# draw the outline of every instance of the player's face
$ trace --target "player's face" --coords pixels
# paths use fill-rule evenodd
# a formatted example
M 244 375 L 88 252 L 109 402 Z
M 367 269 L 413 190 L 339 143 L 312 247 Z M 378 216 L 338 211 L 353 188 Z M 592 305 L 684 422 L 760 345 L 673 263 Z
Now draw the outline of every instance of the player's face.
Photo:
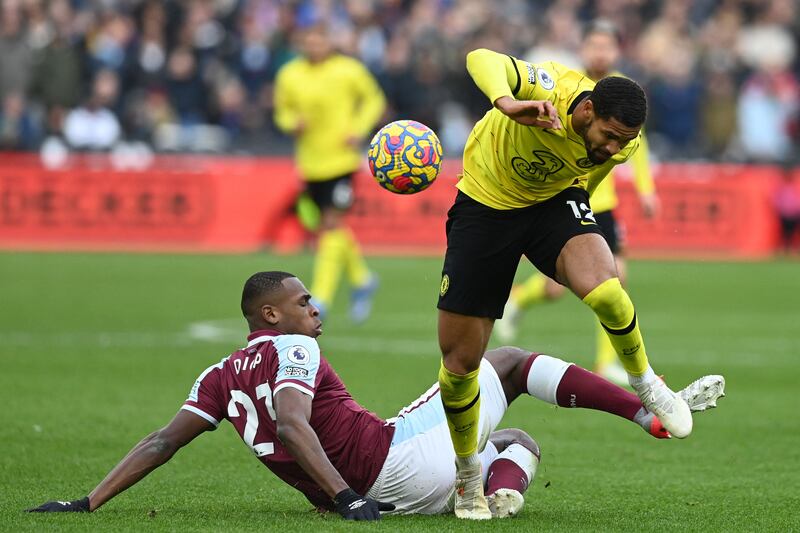
M 596 165 L 604 163 L 610 158 L 620 152 L 631 141 L 637 137 L 641 128 L 637 127 L 633 128 L 626 126 L 614 118 L 604 119 L 594 116 L 589 123 L 583 136 L 588 159 Z
M 321 61 L 328 57 L 332 51 L 332 43 L 323 29 L 315 28 L 307 31 L 304 35 L 302 42 L 303 52 L 307 59 L 313 63 Z
M 594 32 L 586 37 L 582 43 L 581 54 L 584 67 L 586 71 L 593 75 L 606 75 L 612 71 L 620 55 L 620 51 L 615 36 L 609 33 L 603 32 Z
M 284 296 L 276 306 L 279 313 L 279 319 L 278 326 L 283 333 L 290 334 L 300 334 L 315 338 L 322 334 L 322 324 L 319 318 L 319 310 L 310 301 L 311 295 L 300 280 L 296 278 L 287 278 L 282 282 L 285 292 Z

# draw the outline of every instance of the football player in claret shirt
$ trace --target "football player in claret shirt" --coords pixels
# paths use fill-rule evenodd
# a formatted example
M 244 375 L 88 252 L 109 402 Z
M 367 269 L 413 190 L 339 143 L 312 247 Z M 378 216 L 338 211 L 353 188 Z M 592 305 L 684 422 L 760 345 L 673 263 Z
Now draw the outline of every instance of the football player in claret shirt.
M 390 420 L 382 420 L 355 402 L 322 354 L 315 339 L 323 332 L 318 310 L 310 301 L 311 296 L 299 279 L 288 273 L 275 271 L 256 273 L 247 280 L 242 294 L 242 310 L 251 331 L 246 346 L 203 371 L 172 421 L 137 444 L 87 497 L 73 501 L 52 501 L 30 510 L 35 512 L 94 511 L 171 458 L 181 448 L 204 432 L 216 429 L 222 420 L 228 420 L 260 461 L 283 481 L 299 490 L 318 508 L 338 511 L 345 519 L 378 520 L 381 512 L 438 514 L 453 510 L 456 474 L 455 457 L 437 384 Z M 526 433 L 512 429 L 494 431 L 510 402 L 523 393 L 557 405 L 603 410 L 631 420 L 658 439 L 669 437 L 657 418 L 643 407 L 638 397 L 589 372 L 553 357 L 526 352 L 515 347 L 489 351 L 481 367 L 480 382 L 484 394 L 480 416 L 480 459 L 486 470 L 486 489 L 494 516 L 501 517 L 516 515 L 525 503 L 522 495 L 533 478 L 539 459 L 538 446 Z M 696 410 L 710 407 L 721 394 L 724 382 L 718 375 L 700 379 L 682 391 Z
M 501 343 L 512 343 L 517 333 L 517 323 L 525 310 L 538 303 L 558 300 L 564 293 L 564 286 L 541 273 L 536 273 L 523 283 L 513 288 L 504 310 L 503 317 L 495 323 L 494 331 Z M 615 26 L 607 20 L 598 19 L 587 26 L 584 32 L 581 51 L 585 75 L 596 82 L 608 76 L 623 76 L 614 69 L 620 55 L 620 37 Z M 615 172 L 611 171 L 607 177 L 597 186 L 590 198 L 592 210 L 614 257 L 620 281 L 625 286 L 627 270 L 624 255 L 624 230 L 614 211 L 618 203 L 615 185 Z M 648 152 L 646 138 L 643 131 L 639 138 L 640 147 L 629 158 L 633 171 L 634 183 L 639 199 L 643 215 L 648 218 L 655 216 L 658 208 L 658 201 L 648 159 Z M 602 325 L 598 321 L 596 352 L 594 371 L 616 384 L 628 384 L 628 377 Z
M 438 335 L 442 361 L 438 377 L 458 464 L 456 516 L 471 519 L 492 518 L 482 489 L 478 442 L 480 404 L 484 396 L 477 377 L 495 320 L 501 318 L 520 259 L 525 255 L 539 271 L 571 289 L 596 314 L 628 375 L 629 382 L 647 408 L 656 414 L 670 434 L 682 439 L 692 432 L 691 408 L 657 376 L 650 365 L 632 301 L 620 283 L 613 255 L 590 206 L 589 196 L 615 165 L 626 162 L 640 146 L 640 132 L 646 118 L 647 104 L 643 89 L 630 79 L 614 76 L 595 82 L 583 74 L 552 61 L 533 64 L 485 49 L 469 52 L 466 66 L 473 80 L 494 106 L 474 127 L 465 146 L 459 190 L 446 222 L 447 244 L 440 287 Z

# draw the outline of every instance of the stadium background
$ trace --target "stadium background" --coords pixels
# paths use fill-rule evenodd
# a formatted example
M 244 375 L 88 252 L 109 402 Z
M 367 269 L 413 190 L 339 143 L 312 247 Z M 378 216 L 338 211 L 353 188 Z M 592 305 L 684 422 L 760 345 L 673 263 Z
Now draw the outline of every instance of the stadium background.
M 233 530 L 345 527 L 334 518 L 309 514 L 303 499 L 253 461 L 231 430 L 224 429 L 189 447 L 169 465 L 92 516 L 27 516 L 20 509 L 53 498 L 76 498 L 88 492 L 132 444 L 173 415 L 199 371 L 240 345 L 244 330 L 236 309 L 242 281 L 255 270 L 283 268 L 308 279 L 312 260 L 290 210 L 298 186 L 288 142 L 271 123 L 271 90 L 276 70 L 291 57 L 295 31 L 322 17 L 330 23 L 343 50 L 361 58 L 378 77 L 390 101 L 386 120 L 414 117 L 438 132 L 451 159 L 440 181 L 419 197 L 395 198 L 362 177 L 353 221 L 375 256 L 371 261 L 383 281 L 372 320 L 355 329 L 343 317 L 345 294 L 333 309 L 320 345 L 359 401 L 388 417 L 433 382 L 438 361 L 434 310 L 440 265 L 442 211 L 449 202 L 464 136 L 488 105 L 462 66 L 465 52 L 480 45 L 532 59 L 553 58 L 574 63 L 581 24 L 597 16 L 613 19 L 623 33 L 624 71 L 644 84 L 652 106 L 647 128 L 664 209 L 658 221 L 644 222 L 631 202 L 622 201 L 635 255 L 630 282 L 644 325 L 649 351 L 671 383 L 684 383 L 703 373 L 724 373 L 730 392 L 717 411 L 698 417 L 696 433 L 686 442 L 655 442 L 625 423 L 591 412 L 566 412 L 523 400 L 512 408 L 504 425 L 522 427 L 541 442 L 545 459 L 522 516 L 492 529 L 797 530 L 796 383 L 800 337 L 800 277 L 795 259 L 779 256 L 775 193 L 785 174 L 795 174 L 800 65 L 797 53 L 800 10 L 793 0 L 407 1 L 130 1 L 4 0 L 0 5 L 0 146 L 9 153 L 0 154 L 0 400 L 2 404 L 0 475 L 5 494 L 0 529 Z M 519 344 L 590 365 L 593 336 L 591 315 L 573 298 L 526 315 Z M 383 529 L 471 529 L 448 518 L 387 520 Z M 119 249 L 159 253 L 120 254 Z M 623 176 L 623 195 L 632 193 Z

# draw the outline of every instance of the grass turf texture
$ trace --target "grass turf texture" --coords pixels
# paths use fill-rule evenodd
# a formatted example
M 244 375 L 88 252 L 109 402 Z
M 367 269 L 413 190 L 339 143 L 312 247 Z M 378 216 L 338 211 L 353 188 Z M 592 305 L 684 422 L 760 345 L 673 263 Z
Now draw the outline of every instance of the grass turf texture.
M 317 516 L 299 493 L 280 482 L 251 455 L 228 424 L 201 437 L 136 486 L 92 515 L 30 515 L 21 510 L 50 500 L 83 497 L 140 438 L 165 424 L 178 409 L 199 372 L 243 343 L 244 325 L 237 314 L 242 281 L 255 270 L 286 269 L 308 279 L 311 257 L 154 255 L 0 254 L 0 365 L 2 502 L 0 529 L 9 531 L 76 530 L 180 531 L 333 530 L 536 530 L 559 531 L 594 530 L 798 530 L 797 376 L 800 372 L 800 280 L 797 263 L 632 263 L 631 289 L 654 368 L 676 387 L 708 372 L 725 374 L 729 390 L 719 409 L 697 416 L 693 435 L 686 441 L 655 441 L 633 424 L 600 412 L 555 408 L 529 398 L 520 398 L 508 412 L 502 427 L 520 427 L 534 436 L 543 448 L 543 461 L 519 518 L 489 523 L 461 523 L 453 517 L 388 517 L 379 524 L 349 524 L 334 515 Z M 383 281 L 371 320 L 360 328 L 349 325 L 346 310 L 347 294 L 341 292 L 320 339 L 322 349 L 358 401 L 387 418 L 432 384 L 438 367 L 435 305 L 439 282 L 440 259 L 373 258 L 370 262 Z M 591 366 L 595 330 L 590 313 L 575 297 L 527 313 L 518 345 Z

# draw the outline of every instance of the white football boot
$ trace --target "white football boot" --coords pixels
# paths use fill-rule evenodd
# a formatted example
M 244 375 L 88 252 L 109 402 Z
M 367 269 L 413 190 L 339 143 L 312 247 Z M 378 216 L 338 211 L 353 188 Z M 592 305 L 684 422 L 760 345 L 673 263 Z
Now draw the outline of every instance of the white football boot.
M 516 516 L 522 509 L 524 505 L 524 498 L 522 494 L 516 490 L 507 488 L 501 488 L 486 497 L 492 518 L 504 518 Z
M 455 495 L 455 504 L 454 511 L 456 516 L 461 519 L 480 520 L 487 520 L 492 518 L 484 492 L 481 470 L 481 465 L 479 461 L 476 465 L 463 466 L 457 470 L 456 474 Z
M 709 375 L 699 378 L 677 393 L 686 402 L 692 412 L 704 411 L 716 407 L 716 403 L 719 398 L 724 396 L 725 380 L 723 376 L 719 375 Z
M 662 379 L 657 376 L 643 383 L 631 384 L 634 390 L 641 400 L 644 407 L 657 416 L 664 427 L 674 438 L 685 438 L 692 432 L 693 420 L 689 406 L 683 398 L 668 388 Z

